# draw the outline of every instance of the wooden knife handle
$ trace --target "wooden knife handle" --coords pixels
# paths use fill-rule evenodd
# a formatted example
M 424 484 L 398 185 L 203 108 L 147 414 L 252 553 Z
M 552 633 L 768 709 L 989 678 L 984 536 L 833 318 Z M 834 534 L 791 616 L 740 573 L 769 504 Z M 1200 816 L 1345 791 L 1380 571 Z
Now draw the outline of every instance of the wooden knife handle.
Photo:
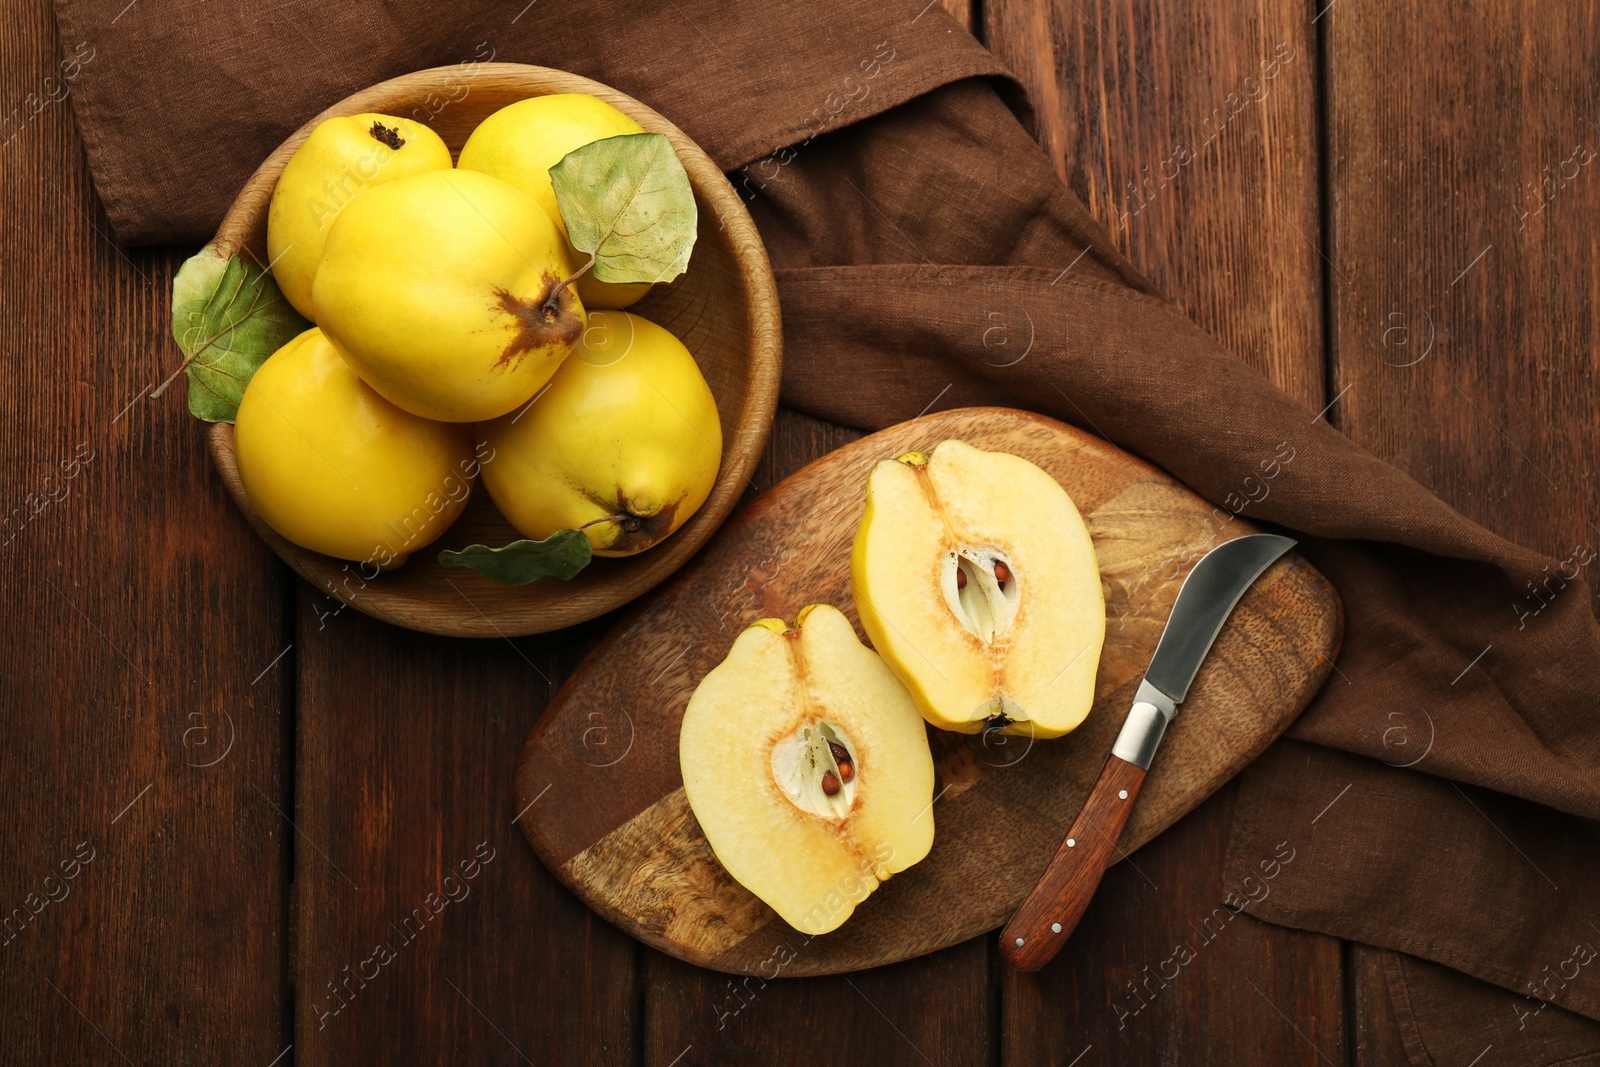
M 1079 921 L 1108 866 L 1147 771 L 1113 754 L 1108 758 L 1079 813 L 1046 870 L 1001 935 L 1000 950 L 1005 959 L 1020 970 L 1029 971 L 1040 969 L 1055 956 Z

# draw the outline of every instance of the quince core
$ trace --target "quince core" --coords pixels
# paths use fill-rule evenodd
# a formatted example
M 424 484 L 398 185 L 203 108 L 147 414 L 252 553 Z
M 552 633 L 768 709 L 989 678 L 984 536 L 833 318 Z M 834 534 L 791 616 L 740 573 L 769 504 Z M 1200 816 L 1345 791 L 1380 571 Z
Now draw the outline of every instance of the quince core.
M 1094 547 L 1086 525 L 1066 491 L 1046 472 L 1023 458 L 948 439 L 931 451 L 879 462 L 870 476 L 866 506 L 852 552 L 852 583 L 860 619 L 875 648 L 910 691 L 925 718 L 937 728 L 970 733 L 993 729 L 1038 738 L 1057 737 L 1076 728 L 1091 710 L 1105 627 L 1105 607 Z
M 727 658 L 703 679 L 686 708 L 680 735 L 680 762 L 687 798 L 710 845 L 728 872 L 797 930 L 814 935 L 837 929 L 882 881 L 924 859 L 932 845 L 934 769 L 923 722 L 906 691 L 874 652 L 861 645 L 847 617 L 829 605 L 803 608 L 793 628 L 778 619 L 761 619 L 739 634 Z

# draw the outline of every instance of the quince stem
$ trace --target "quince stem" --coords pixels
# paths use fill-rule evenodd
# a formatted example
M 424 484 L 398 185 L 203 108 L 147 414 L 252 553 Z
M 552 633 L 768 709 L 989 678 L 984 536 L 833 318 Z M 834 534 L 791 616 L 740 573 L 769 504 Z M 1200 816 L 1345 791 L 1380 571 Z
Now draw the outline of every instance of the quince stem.
M 631 533 L 637 530 L 640 524 L 639 517 L 628 513 L 603 516 L 593 519 L 580 525 L 577 529 L 581 532 L 594 525 L 607 522 L 614 522 L 622 525 L 624 530 Z
M 552 290 L 541 308 L 547 317 L 553 317 L 559 313 L 558 298 L 562 291 L 573 284 L 594 267 L 597 255 L 592 253 L 586 263 L 575 272 L 558 283 Z

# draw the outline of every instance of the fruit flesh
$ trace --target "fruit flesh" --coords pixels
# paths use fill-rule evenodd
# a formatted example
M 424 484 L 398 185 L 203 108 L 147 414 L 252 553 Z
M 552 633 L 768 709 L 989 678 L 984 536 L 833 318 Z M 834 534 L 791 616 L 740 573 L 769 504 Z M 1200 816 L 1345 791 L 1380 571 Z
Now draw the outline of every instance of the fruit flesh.
M 573 270 L 561 232 L 525 193 L 482 173 L 449 170 L 428 172 L 370 188 L 351 201 L 333 225 L 313 287 L 321 325 L 368 384 L 401 409 L 438 421 L 471 422 L 498 417 L 526 403 L 549 379 L 574 346 L 584 324 L 584 309 L 569 287 L 560 291 L 554 314 L 546 311 L 547 298 Z
M 732 876 L 800 931 L 817 935 L 838 928 L 880 882 L 924 859 L 932 845 L 934 772 L 923 723 L 905 690 L 875 653 L 860 644 L 846 616 L 828 605 L 802 611 L 796 630 L 768 618 L 741 632 L 726 660 L 706 676 L 687 705 L 680 737 L 680 761 L 688 799 L 713 850 Z M 799 733 L 825 728 L 846 739 L 855 774 L 833 798 L 798 788 L 782 749 Z
M 524 536 L 540 540 L 561 529 L 583 529 L 597 555 L 631 556 L 660 542 L 688 520 L 709 496 L 719 468 L 723 438 L 715 400 L 689 349 L 666 329 L 628 312 L 595 311 L 575 350 L 537 399 L 525 409 L 480 427 L 485 446 L 484 482 L 500 510 Z
M 435 540 L 458 517 L 468 498 L 475 467 L 468 428 L 423 420 L 396 408 L 361 381 L 319 329 L 313 328 L 290 340 L 255 372 L 240 403 L 235 422 L 235 452 L 241 480 L 254 509 L 273 530 L 300 546 L 327 555 L 387 567 Z
M 586 94 L 556 94 L 520 100 L 490 115 L 471 133 L 460 154 L 458 167 L 490 174 L 531 194 L 558 225 L 565 241 L 566 232 L 548 171 L 569 153 L 589 143 L 610 137 L 645 132 L 640 125 L 607 103 Z M 623 309 L 633 304 L 650 290 L 650 284 L 606 283 L 586 274 L 576 285 L 585 308 Z M 572 258 L 580 264 L 586 257 L 573 251 Z
M 961 441 L 945 441 L 931 454 L 878 463 L 870 477 L 867 504 L 852 553 L 852 576 L 858 612 L 874 646 L 910 690 L 927 720 L 938 728 L 967 732 L 994 729 L 1036 737 L 1055 737 L 1074 729 L 1090 711 L 1104 631 L 1104 601 L 1092 540 L 1070 497 L 1048 474 L 1019 456 L 981 451 Z
M 345 205 L 363 189 L 425 171 L 451 168 L 449 147 L 431 129 L 410 119 L 374 113 L 329 118 L 317 126 L 291 158 L 275 185 L 268 215 L 268 252 L 274 278 L 294 309 L 314 322 L 318 319 L 313 298 L 313 281 L 333 222 Z

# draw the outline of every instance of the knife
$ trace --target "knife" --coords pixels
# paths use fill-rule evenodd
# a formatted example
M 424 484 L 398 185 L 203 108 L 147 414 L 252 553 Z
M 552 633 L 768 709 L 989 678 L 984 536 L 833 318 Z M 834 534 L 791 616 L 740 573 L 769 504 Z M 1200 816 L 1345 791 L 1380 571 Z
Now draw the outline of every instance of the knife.
M 1161 740 L 1221 628 L 1243 594 L 1270 565 L 1297 543 L 1291 539 L 1269 533 L 1235 538 L 1209 551 L 1193 568 L 1182 585 L 1156 649 L 1117 740 L 1083 806 L 1047 868 L 1002 933 L 1000 954 L 1018 970 L 1038 970 L 1054 957 L 1078 923 L 1104 873 Z

